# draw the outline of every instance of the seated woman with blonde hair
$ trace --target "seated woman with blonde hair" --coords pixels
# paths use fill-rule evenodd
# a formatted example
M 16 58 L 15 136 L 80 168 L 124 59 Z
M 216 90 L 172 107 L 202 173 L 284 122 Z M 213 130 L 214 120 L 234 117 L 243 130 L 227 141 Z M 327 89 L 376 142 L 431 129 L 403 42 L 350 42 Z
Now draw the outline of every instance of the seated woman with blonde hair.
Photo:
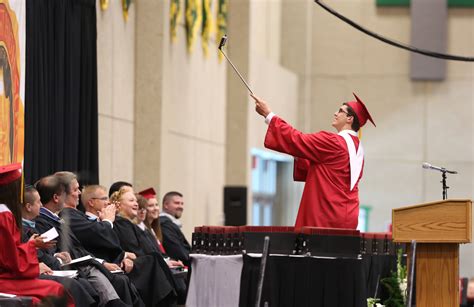
M 171 273 L 159 250 L 150 241 L 143 230 L 139 228 L 136 224 L 139 208 L 135 194 L 129 189 L 122 188 L 118 191 L 113 193 L 110 199 L 111 203 L 116 203 L 118 213 L 115 220 L 113 229 L 119 238 L 122 249 L 133 253 L 138 257 L 134 262 L 134 266 L 143 265 L 143 269 L 139 270 L 141 275 L 147 271 L 154 280 L 143 287 L 137 287 L 147 307 L 148 306 L 160 306 L 176 302 L 177 295 L 173 278 Z

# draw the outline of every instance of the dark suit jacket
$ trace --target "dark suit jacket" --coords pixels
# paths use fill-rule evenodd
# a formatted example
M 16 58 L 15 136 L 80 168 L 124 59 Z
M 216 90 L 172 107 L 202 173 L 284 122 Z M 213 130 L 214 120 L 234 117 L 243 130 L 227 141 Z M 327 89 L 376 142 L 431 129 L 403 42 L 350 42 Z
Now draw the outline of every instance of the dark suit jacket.
M 135 253 L 137 258 L 134 262 L 134 268 L 128 275 L 134 282 L 139 290 L 144 301 L 147 306 L 153 306 L 167 302 L 176 301 L 176 286 L 172 274 L 162 256 L 157 246 L 154 246 L 147 236 L 145 232 L 127 219 L 117 216 L 114 225 L 114 231 L 119 238 L 122 249 L 126 251 Z
M 98 222 L 89 220 L 86 214 L 78 210 L 70 208 L 64 208 L 61 212 L 60 216 L 69 222 L 70 228 L 76 237 L 87 251 L 89 251 L 97 257 L 112 263 L 119 263 L 123 260 L 124 252 L 120 245 L 119 239 L 108 222 Z
M 165 216 L 160 216 L 160 223 L 163 237 L 163 241 L 162 243 L 167 253 L 172 259 L 181 260 L 185 265 L 190 266 L 190 261 L 189 256 L 191 249 L 190 245 L 183 234 L 178 226 L 169 218 Z
M 48 230 L 52 227 L 55 227 L 59 235 L 57 240 L 58 242 L 55 249 L 49 252 L 68 251 L 73 259 L 89 255 L 95 257 L 93 254 L 86 250 L 80 241 L 71 230 L 69 221 L 61 220 L 51 214 L 43 208 L 40 209 L 40 215 L 35 220 L 37 230 L 42 233 Z M 141 305 L 142 303 L 134 285 L 131 284 L 127 276 L 118 274 L 113 275 L 101 264 L 94 260 L 87 262 L 87 265 L 91 265 L 97 268 L 111 282 L 121 299 L 128 304 Z M 78 269 L 81 275 L 81 268 L 84 268 L 83 264 L 73 265 Z M 89 238 L 93 240 L 95 238 Z
M 47 252 L 42 249 L 37 249 L 37 254 L 39 262 L 43 262 L 44 263 L 50 268 L 53 270 L 61 270 L 61 266 L 59 261 L 58 259 L 54 257 L 54 255 Z M 27 242 L 32 235 L 35 234 L 39 234 L 39 232 L 34 228 L 27 226 L 23 224 L 22 229 L 22 242 Z
M 62 220 L 57 219 L 41 208 L 39 216 L 35 220 L 36 224 L 36 228 L 40 233 L 44 233 L 53 227 L 55 227 L 59 235 L 57 239 L 57 243 L 56 248 L 52 252 L 68 251 L 73 259 L 89 255 L 94 256 L 86 250 L 71 230 L 67 223 Z

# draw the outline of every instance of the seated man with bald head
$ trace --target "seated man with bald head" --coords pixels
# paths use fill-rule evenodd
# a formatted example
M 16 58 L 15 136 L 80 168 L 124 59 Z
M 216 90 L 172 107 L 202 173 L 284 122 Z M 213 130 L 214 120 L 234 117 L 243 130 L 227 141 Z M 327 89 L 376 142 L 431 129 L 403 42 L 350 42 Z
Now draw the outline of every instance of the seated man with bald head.
M 67 251 L 74 259 L 89 255 L 96 256 L 87 251 L 71 230 L 69 216 L 66 217 L 66 221 L 62 219 L 64 211 L 72 210 L 79 212 L 76 208 L 80 193 L 77 180 L 74 173 L 64 172 L 60 175 L 48 176 L 40 179 L 35 185 L 44 206 L 40 208 L 40 214 L 35 220 L 37 230 L 42 233 L 54 227 L 59 232 L 58 243 L 55 250 L 49 251 L 53 253 Z M 128 306 L 132 305 L 139 306 L 143 305 L 135 287 L 130 282 L 126 276 L 116 275 L 111 274 L 110 271 L 115 268 L 119 268 L 119 266 L 113 263 L 91 261 L 84 264 L 80 263 L 75 266 L 80 272 L 94 287 L 97 291 L 100 299 L 99 306 Z
M 116 204 L 110 204 L 105 187 L 97 185 L 92 185 L 84 188 L 82 192 L 82 196 L 81 200 L 86 210 L 85 214 L 76 210 L 73 212 L 66 209 L 70 219 L 71 228 L 86 249 L 104 260 L 118 264 L 124 269 L 127 275 L 137 288 L 146 306 L 150 306 L 165 305 L 174 301 L 174 288 L 167 278 L 162 266 L 158 262 L 156 257 L 132 253 L 133 251 L 122 245 L 122 241 L 116 230 L 117 226 L 115 220 L 120 218 L 115 216 L 116 210 Z
M 35 227 L 39 233 L 43 233 L 54 227 L 59 234 L 57 248 L 47 251 L 52 254 L 68 251 L 72 258 L 79 258 L 88 255 L 92 255 L 82 245 L 74 234 L 70 230 L 70 225 L 57 215 L 64 209 L 68 194 L 75 194 L 78 199 L 77 186 L 77 179 L 74 186 L 67 186 L 61 182 L 61 180 L 55 176 L 47 176 L 39 180 L 35 185 L 43 205 L 40 209 L 40 214 L 34 219 L 35 223 Z M 83 264 L 81 263 L 74 267 L 79 270 L 81 276 L 87 279 L 96 289 L 99 296 L 99 306 L 124 306 L 131 305 L 135 300 L 129 292 L 125 290 L 124 282 L 118 281 L 108 271 L 103 265 L 95 261 L 91 261 Z M 119 296 L 123 295 L 123 299 Z
M 40 279 L 53 280 L 60 283 L 70 292 L 74 299 L 76 306 L 96 306 L 99 301 L 98 294 L 89 282 L 85 279 L 77 276 L 76 279 L 64 277 L 52 276 L 52 270 L 62 270 L 61 264 L 70 262 L 71 261 L 69 253 L 63 252 L 53 255 L 48 253 L 42 249 L 37 249 L 37 256 L 40 263 Z M 33 186 L 26 186 L 24 192 L 24 202 L 21 207 L 22 219 L 22 233 L 23 231 L 22 240 L 23 242 L 27 242 L 32 235 L 38 234 L 34 220 L 39 214 L 41 206 L 40 196 Z
M 69 219 L 71 229 L 75 235 L 86 249 L 97 257 L 119 265 L 127 272 L 130 272 L 133 267 L 133 261 L 136 257 L 131 253 L 126 253 L 121 249 L 119 239 L 113 230 L 116 212 L 116 207 L 113 205 L 109 205 L 109 199 L 105 188 L 99 185 L 93 185 L 83 188 L 81 200 L 86 212 L 84 213 L 78 210 L 70 210 L 66 209 L 63 214 L 67 215 Z

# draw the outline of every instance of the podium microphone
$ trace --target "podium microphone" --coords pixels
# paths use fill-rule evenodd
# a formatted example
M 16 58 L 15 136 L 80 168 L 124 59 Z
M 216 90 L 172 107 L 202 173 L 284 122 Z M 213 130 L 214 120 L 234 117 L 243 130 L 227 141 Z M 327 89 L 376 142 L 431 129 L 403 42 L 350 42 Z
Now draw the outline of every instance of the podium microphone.
M 221 39 L 218 48 L 220 51 L 224 56 L 229 63 L 245 85 L 251 94 L 253 95 L 253 93 L 249 86 L 237 69 L 225 53 L 222 48 L 224 47 L 227 41 L 227 35 L 224 35 Z
M 422 165 L 423 168 L 426 169 L 430 169 L 439 171 L 444 173 L 457 174 L 457 171 L 453 171 L 447 170 L 443 167 L 440 167 L 432 165 L 426 162 L 425 161 Z

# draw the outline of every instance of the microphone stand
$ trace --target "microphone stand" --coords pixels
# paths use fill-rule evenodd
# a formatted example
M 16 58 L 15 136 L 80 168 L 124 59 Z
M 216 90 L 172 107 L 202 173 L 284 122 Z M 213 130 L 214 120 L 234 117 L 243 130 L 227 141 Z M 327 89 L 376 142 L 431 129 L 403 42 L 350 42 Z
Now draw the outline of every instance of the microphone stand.
M 442 182 L 441 180 L 442 185 L 443 193 L 442 191 L 443 200 L 446 200 L 447 198 L 447 189 L 449 189 L 448 185 L 447 187 L 446 178 L 447 180 L 446 170 L 443 170 L 442 173 Z

